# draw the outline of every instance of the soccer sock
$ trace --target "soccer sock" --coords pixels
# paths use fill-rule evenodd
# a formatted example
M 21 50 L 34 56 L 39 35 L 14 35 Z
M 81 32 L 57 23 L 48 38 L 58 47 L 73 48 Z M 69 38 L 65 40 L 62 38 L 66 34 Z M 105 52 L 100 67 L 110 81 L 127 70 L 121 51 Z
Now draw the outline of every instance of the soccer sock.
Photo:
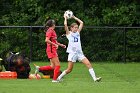
M 54 73 L 53 80 L 57 80 L 57 78 L 59 74 L 60 70 L 60 66 L 56 66 L 54 69 Z
M 35 65 L 36 70 L 35 68 L 35 74 L 37 74 L 39 70 L 39 66 L 37 66 Z
M 41 66 L 39 69 L 39 71 L 49 70 L 53 70 L 54 69 L 50 66 Z
M 64 70 L 58 78 L 58 80 L 60 80 L 66 75 L 66 71 Z
M 95 82 L 96 79 L 95 72 L 94 71 L 92 67 L 91 69 L 90 67 L 89 72 Z

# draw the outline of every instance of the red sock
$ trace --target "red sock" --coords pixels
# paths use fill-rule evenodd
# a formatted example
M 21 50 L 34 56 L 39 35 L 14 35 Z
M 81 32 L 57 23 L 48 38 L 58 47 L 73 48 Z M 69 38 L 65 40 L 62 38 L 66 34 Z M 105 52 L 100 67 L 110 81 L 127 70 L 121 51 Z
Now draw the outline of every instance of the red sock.
M 56 80 L 59 74 L 60 70 L 60 66 L 56 66 L 54 69 L 54 73 L 53 80 Z
M 39 69 L 39 71 L 49 70 L 53 70 L 54 69 L 50 66 L 41 66 Z

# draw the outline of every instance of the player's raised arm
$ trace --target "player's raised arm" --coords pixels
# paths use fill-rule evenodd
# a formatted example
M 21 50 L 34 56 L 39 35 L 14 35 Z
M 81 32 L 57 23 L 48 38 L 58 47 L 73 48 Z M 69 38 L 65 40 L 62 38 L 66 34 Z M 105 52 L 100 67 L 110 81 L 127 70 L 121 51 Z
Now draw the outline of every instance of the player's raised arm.
M 67 18 L 64 14 L 64 26 L 67 36 L 69 34 L 69 30 L 67 24 Z
M 78 30 L 79 33 L 82 29 L 83 27 L 83 21 L 82 21 L 78 18 L 74 16 L 73 17 L 74 19 L 80 23 Z

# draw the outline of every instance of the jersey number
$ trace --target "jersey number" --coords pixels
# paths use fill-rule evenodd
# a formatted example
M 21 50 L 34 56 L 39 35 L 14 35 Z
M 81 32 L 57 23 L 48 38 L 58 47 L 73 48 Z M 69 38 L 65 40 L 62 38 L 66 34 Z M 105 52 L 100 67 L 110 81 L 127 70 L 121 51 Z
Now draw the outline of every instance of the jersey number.
M 78 38 L 74 37 L 74 42 L 78 42 Z

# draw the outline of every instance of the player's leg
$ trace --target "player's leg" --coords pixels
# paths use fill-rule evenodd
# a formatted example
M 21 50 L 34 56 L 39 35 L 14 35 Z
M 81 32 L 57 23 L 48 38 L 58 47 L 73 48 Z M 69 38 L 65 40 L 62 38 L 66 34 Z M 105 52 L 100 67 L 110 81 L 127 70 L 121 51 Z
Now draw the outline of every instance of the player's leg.
M 35 74 L 39 72 L 39 71 L 42 72 L 40 71 L 50 70 L 54 70 L 55 65 L 53 61 L 52 63 L 52 58 L 57 57 L 58 56 L 56 50 L 48 51 L 46 49 L 46 53 L 48 57 L 50 60 L 50 65 L 46 66 L 38 66 L 35 64 L 34 64 L 36 69 L 35 72 Z M 52 51 L 53 51 L 53 52 L 52 53 Z
M 74 64 L 74 62 L 70 61 L 68 63 L 68 67 L 65 71 L 67 75 L 69 73 L 72 72 Z
M 94 81 L 100 81 L 101 79 L 101 77 L 99 77 L 97 78 L 95 74 L 95 72 L 91 64 L 87 58 L 86 57 L 80 61 L 84 62 L 82 63 L 86 65 L 86 66 L 89 70 L 89 72 L 92 77 Z
M 38 66 L 35 64 L 34 64 L 36 69 L 35 72 L 36 75 L 38 72 L 50 70 L 54 70 L 54 65 L 52 61 L 52 59 L 50 59 L 50 65 L 46 66 Z
M 62 72 L 57 79 L 58 80 L 60 81 L 65 75 L 71 72 L 73 68 L 74 62 L 76 62 L 77 58 L 77 55 L 72 53 L 71 52 L 68 56 L 68 65 L 67 69 Z
M 68 64 L 68 65 L 67 69 L 62 72 L 57 79 L 57 80 L 61 81 L 61 80 L 65 75 L 69 73 L 73 70 L 74 62 L 69 61 Z
M 52 61 L 52 59 L 50 59 L 50 65 L 46 66 L 41 66 L 39 67 L 39 71 L 50 70 L 54 70 L 55 65 L 54 64 Z
M 56 64 L 55 65 L 54 70 L 53 81 L 51 82 L 57 82 L 57 78 L 59 74 L 60 70 L 60 62 L 58 57 L 54 57 L 53 59 L 52 57 L 52 63 Z
M 55 65 L 52 61 L 52 59 L 50 59 L 50 65 L 54 70 Z

